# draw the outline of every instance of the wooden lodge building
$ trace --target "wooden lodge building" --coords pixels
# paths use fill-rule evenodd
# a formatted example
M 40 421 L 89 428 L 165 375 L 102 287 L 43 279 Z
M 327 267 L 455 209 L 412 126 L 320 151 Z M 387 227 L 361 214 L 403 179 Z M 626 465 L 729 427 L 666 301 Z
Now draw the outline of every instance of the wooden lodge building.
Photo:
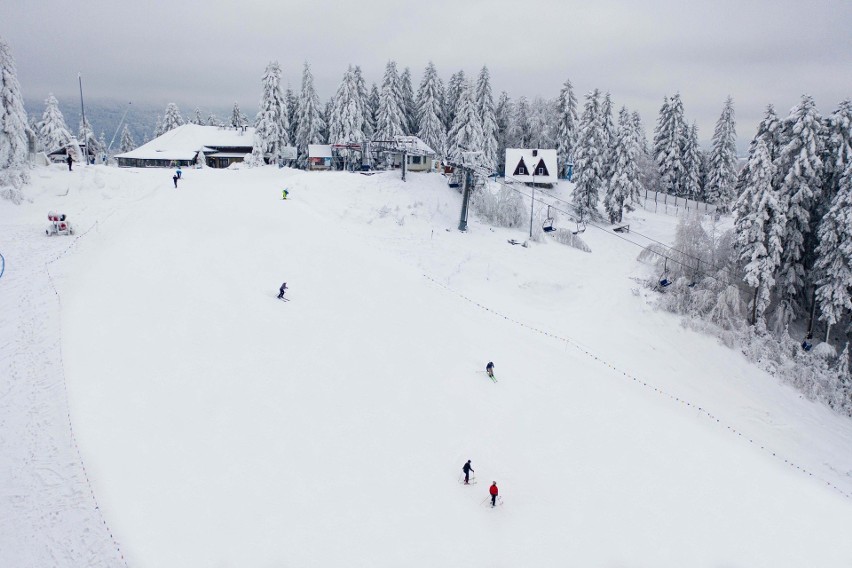
M 254 128 L 250 127 L 212 126 L 185 124 L 171 130 L 131 151 L 116 155 L 119 167 L 169 167 L 194 165 L 199 157 L 203 158 L 206 166 L 214 168 L 226 168 L 234 163 L 243 161 L 246 155 L 251 153 L 254 139 Z

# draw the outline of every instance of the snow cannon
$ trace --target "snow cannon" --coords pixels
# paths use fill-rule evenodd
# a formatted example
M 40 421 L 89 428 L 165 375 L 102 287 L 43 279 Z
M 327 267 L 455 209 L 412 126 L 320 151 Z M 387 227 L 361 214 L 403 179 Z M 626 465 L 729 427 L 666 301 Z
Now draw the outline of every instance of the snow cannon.
M 73 229 L 70 223 L 66 219 L 66 215 L 61 213 L 50 211 L 48 214 L 48 218 L 50 223 L 46 229 L 45 232 L 47 236 L 60 235 L 73 235 Z

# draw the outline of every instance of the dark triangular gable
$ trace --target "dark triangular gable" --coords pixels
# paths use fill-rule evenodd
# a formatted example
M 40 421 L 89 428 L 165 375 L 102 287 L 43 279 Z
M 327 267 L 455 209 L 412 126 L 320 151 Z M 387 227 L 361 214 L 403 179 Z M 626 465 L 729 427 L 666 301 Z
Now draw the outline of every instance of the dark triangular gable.
M 549 172 L 542 157 L 537 165 L 533 173 L 536 175 L 549 176 Z
M 514 171 L 513 176 L 526 175 L 530 175 L 530 172 L 525 163 L 522 156 L 519 162 Z

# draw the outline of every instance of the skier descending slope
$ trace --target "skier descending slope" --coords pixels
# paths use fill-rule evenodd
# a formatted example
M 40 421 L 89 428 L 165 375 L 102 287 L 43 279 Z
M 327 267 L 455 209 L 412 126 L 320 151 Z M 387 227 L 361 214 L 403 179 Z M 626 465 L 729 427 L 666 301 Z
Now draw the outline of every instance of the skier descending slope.
M 486 367 L 486 371 L 488 375 L 492 380 L 492 381 L 496 382 L 496 379 L 494 375 L 494 366 L 493 362 L 488 362 L 487 366 Z
M 284 298 L 285 291 L 287 290 L 287 286 L 286 282 L 284 282 L 279 289 L 279 295 L 276 297 L 279 299 L 286 300 L 286 298 Z
M 493 481 L 491 486 L 490 487 L 489 491 L 491 498 L 491 508 L 495 507 L 496 503 L 496 500 L 498 496 L 498 489 L 496 483 L 496 481 Z

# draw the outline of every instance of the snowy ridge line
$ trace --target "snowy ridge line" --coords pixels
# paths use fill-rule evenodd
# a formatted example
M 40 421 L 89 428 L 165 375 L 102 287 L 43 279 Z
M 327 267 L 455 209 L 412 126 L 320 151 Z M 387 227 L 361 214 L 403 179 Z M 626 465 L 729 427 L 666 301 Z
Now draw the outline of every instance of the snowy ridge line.
M 62 349 L 62 332 L 60 326 L 58 346 L 59 354 L 59 362 L 61 381 L 64 392 L 70 438 L 75 451 L 95 508 L 102 521 L 106 531 L 112 541 L 116 551 L 124 564 L 125 568 L 130 568 L 121 548 L 113 534 L 99 505 L 79 447 L 76 438 L 71 417 L 70 402 L 68 394 L 67 383 L 64 371 L 64 359 Z M 62 251 L 56 257 L 44 263 L 50 286 L 54 293 L 61 312 L 61 297 L 56 287 L 49 268 L 52 263 L 60 259 L 72 249 L 79 239 L 86 235 L 94 228 L 98 226 L 98 220 L 86 230 L 80 234 Z
M 514 319 L 488 307 L 440 282 L 427 274 L 422 274 L 426 279 L 481 309 L 534 332 L 566 343 L 573 346 L 584 354 L 626 378 L 678 403 L 694 409 L 734 434 L 780 461 L 819 481 L 824 482 L 829 487 L 835 490 L 847 499 L 852 499 L 852 495 L 830 481 L 824 479 L 805 468 L 786 458 L 733 427 L 724 423 L 720 419 L 704 408 L 667 392 L 629 373 L 618 368 L 581 345 L 575 340 L 567 338 L 536 328 Z

